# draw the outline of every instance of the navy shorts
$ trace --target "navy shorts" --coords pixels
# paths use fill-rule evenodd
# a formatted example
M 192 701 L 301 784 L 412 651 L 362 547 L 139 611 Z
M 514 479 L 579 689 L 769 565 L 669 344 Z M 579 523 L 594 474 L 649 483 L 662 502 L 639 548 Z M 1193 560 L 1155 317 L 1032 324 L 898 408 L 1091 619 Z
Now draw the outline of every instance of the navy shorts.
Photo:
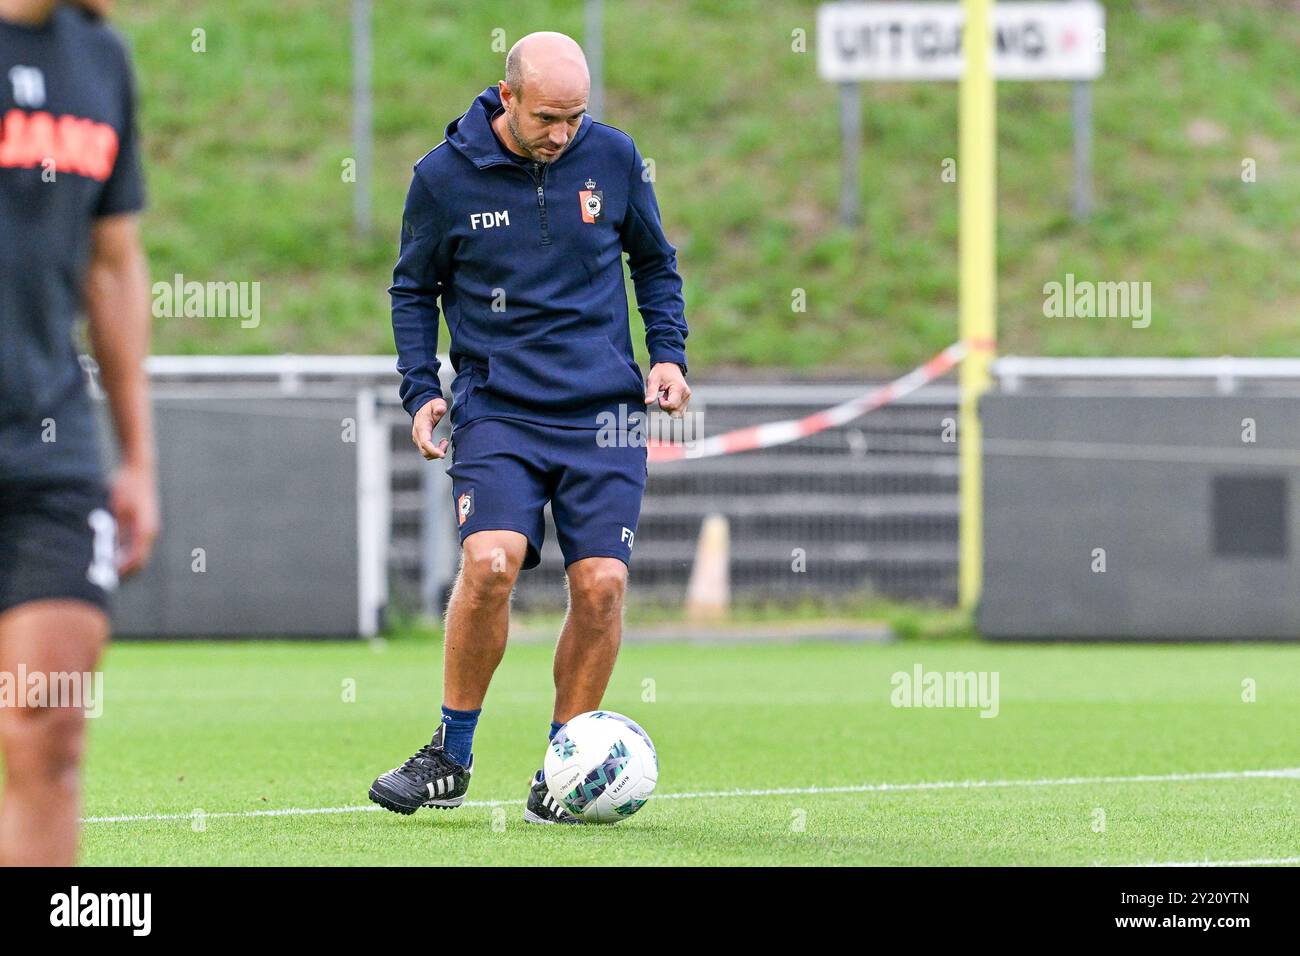
M 511 530 L 523 534 L 529 542 L 523 570 L 538 565 L 545 533 L 544 506 L 550 501 L 558 541 L 566 568 L 577 560 L 597 556 L 615 557 L 629 564 L 647 476 L 647 448 L 626 441 L 602 442 L 603 433 L 595 429 L 533 424 L 515 419 L 477 419 L 455 430 L 450 467 L 455 512 L 461 541 L 478 530 Z
M 98 482 L 79 480 L 46 484 L 24 483 L 0 483 L 0 612 L 34 601 L 57 599 L 79 600 L 108 611 L 110 593 L 116 588 L 115 553 L 115 524 L 108 510 L 107 491 Z

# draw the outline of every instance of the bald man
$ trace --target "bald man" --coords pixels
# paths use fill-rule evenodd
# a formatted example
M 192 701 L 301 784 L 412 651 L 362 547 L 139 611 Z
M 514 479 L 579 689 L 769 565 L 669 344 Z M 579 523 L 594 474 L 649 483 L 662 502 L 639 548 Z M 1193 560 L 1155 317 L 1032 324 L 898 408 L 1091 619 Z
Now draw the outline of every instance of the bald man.
M 442 718 L 430 743 L 373 783 L 368 796 L 387 809 L 408 815 L 420 807 L 455 808 L 464 801 L 473 768 L 472 740 L 489 684 L 506 645 L 510 596 L 518 574 L 539 564 L 548 500 L 566 569 L 569 605 L 554 659 L 555 700 L 549 735 L 578 713 L 599 709 L 619 649 L 624 592 L 646 478 L 645 407 L 654 403 L 676 416 L 687 409 L 684 301 L 674 248 L 665 238 L 650 177 L 631 137 L 586 115 L 591 80 L 578 43 L 559 33 L 535 33 L 521 39 L 508 53 L 505 80 L 483 91 L 465 114 L 448 125 L 444 140 L 417 163 L 405 206 L 399 258 L 390 290 L 402 401 L 413 418 L 412 440 L 427 460 L 448 455 L 448 441 L 433 442 L 434 428 L 447 412 L 439 381 L 438 299 L 452 339 L 451 479 L 462 558 L 446 616 Z M 530 781 L 524 820 L 533 823 L 573 823 L 576 817 L 550 797 L 538 771 Z M 627 254 L 651 365 L 647 380 L 634 360 L 622 260 Z

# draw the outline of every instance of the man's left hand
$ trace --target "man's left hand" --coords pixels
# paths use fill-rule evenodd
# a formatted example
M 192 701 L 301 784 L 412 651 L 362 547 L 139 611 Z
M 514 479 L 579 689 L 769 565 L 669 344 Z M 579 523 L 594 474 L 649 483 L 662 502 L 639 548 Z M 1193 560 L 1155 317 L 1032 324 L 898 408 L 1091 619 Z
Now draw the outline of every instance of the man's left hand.
M 647 383 L 645 404 L 650 405 L 658 400 L 659 408 L 668 412 L 673 417 L 679 418 L 686 412 L 691 395 L 691 390 L 685 379 L 680 366 L 672 362 L 662 362 L 652 366 Z

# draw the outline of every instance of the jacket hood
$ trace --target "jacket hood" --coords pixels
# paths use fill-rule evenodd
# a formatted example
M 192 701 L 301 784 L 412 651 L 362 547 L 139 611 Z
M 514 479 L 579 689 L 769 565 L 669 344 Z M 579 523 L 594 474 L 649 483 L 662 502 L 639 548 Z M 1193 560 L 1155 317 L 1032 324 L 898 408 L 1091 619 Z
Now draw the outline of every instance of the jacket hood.
M 466 112 L 447 125 L 445 132 L 445 141 L 480 168 L 500 162 L 512 162 L 490 126 L 491 118 L 503 107 L 498 88 L 494 83 L 479 94 Z M 589 114 L 584 114 L 578 130 L 562 156 L 576 147 L 590 129 L 593 121 Z

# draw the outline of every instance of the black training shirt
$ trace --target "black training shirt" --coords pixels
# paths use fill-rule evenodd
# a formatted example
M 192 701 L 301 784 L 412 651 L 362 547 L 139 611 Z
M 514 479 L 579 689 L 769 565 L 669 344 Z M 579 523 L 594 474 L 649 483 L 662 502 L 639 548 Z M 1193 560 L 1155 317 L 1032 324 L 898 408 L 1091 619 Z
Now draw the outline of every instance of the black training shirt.
M 141 210 L 144 200 L 134 124 L 134 95 L 129 59 L 122 41 L 106 23 L 65 5 L 58 5 L 44 26 L 28 26 L 0 19 L 0 482 L 93 478 L 101 472 L 91 409 L 73 338 L 91 246 L 91 230 L 96 218 Z

